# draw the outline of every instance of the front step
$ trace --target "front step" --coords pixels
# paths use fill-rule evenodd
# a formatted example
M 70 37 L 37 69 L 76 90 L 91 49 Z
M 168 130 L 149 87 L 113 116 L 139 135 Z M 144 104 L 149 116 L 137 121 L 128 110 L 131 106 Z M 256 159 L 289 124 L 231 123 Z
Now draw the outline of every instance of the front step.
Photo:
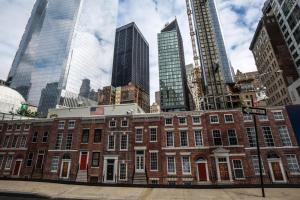
M 147 178 L 145 173 L 135 173 L 133 181 L 133 184 L 147 184 Z
M 76 181 L 77 182 L 87 182 L 87 170 L 79 170 L 77 174 Z

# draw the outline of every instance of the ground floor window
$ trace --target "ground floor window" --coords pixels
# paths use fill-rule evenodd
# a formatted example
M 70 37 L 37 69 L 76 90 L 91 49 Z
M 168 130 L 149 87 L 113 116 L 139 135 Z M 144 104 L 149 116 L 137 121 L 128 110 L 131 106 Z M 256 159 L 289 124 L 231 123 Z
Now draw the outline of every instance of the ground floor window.
M 260 174 L 259 163 L 258 157 L 257 155 L 253 155 L 252 158 L 253 170 L 254 168 L 255 175 L 259 175 Z M 262 173 L 265 174 L 263 162 L 261 159 L 262 167 Z
M 167 170 L 168 174 L 175 174 L 176 172 L 175 161 L 175 157 L 171 156 L 169 157 L 167 157 Z
M 26 165 L 27 167 L 31 167 L 32 165 L 34 155 L 33 152 L 29 152 Z
M 300 171 L 298 161 L 296 155 L 292 154 L 288 155 L 286 155 L 287 157 L 289 171 L 292 173 L 300 173 Z
M 127 164 L 125 163 L 120 163 L 119 170 L 119 179 L 122 180 L 127 180 Z
M 240 160 L 234 160 L 232 161 L 233 163 L 233 168 L 234 174 L 236 179 L 242 179 L 244 178 L 244 174 L 243 170 L 242 161 Z
M 155 152 L 150 152 L 150 170 L 154 171 L 158 170 L 158 156 L 157 154 L 159 153 Z
M 12 164 L 13 158 L 12 154 L 11 156 L 10 154 L 7 158 L 5 166 L 5 169 L 10 169 Z
M 150 179 L 150 184 L 159 184 L 159 179 Z
M 99 167 L 100 161 L 100 152 L 93 152 L 92 155 L 92 167 Z
M 189 156 L 183 156 L 182 159 L 182 164 L 183 174 L 189 174 L 191 173 L 190 158 Z
M 51 162 L 50 171 L 53 172 L 57 172 L 59 163 L 59 156 L 53 156 Z

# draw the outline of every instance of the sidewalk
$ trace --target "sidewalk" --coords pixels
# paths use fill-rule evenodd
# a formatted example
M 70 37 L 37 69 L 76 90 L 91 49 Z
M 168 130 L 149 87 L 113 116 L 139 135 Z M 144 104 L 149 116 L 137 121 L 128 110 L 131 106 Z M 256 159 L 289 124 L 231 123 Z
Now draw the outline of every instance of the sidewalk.
M 206 200 L 254 200 L 262 199 L 260 189 L 174 189 L 152 188 L 141 188 L 119 187 L 82 186 L 78 185 L 62 184 L 15 181 L 7 181 L 0 180 L 0 192 L 35 194 L 47 197 L 56 198 L 92 199 L 91 200 L 97 199 L 102 200 L 181 200 L 186 200 L 193 199 L 197 200 L 201 199 Z M 276 188 L 274 189 L 266 189 L 266 199 L 277 200 L 299 200 L 300 189 L 280 189 Z

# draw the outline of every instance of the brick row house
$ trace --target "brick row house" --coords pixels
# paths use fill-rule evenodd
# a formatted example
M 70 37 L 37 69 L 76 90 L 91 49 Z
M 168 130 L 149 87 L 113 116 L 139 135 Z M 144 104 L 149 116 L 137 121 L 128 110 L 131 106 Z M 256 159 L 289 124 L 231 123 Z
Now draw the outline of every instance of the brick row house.
M 256 143 L 260 142 L 263 168 L 263 176 L 266 183 L 300 183 L 300 171 L 299 167 L 300 151 L 286 111 L 285 107 L 268 108 L 267 116 L 257 117 L 258 131 L 259 138 L 257 142 L 252 116 L 243 115 L 241 110 L 232 110 L 204 112 L 181 112 L 148 114 L 144 113 L 112 113 L 96 116 L 74 116 L 64 115 L 55 118 L 15 121 L 0 121 L 0 177 L 74 181 L 81 182 L 131 184 L 167 184 L 172 185 L 189 184 L 252 184 L 259 183 L 259 164 L 257 156 Z

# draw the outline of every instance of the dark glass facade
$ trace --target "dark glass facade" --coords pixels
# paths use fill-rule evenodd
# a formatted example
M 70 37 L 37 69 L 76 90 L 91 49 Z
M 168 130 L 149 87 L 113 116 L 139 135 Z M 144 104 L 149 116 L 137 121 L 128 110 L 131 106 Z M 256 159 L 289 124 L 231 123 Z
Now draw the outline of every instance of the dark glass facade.
M 144 90 L 149 94 L 149 46 L 147 42 L 138 28 L 134 22 L 130 23 L 117 29 L 116 32 L 114 52 L 113 69 L 112 76 L 112 80 L 111 84 L 115 87 L 125 86 L 129 84 L 130 82 L 140 87 Z
M 161 31 L 158 35 L 158 44 L 159 66 L 160 93 L 161 110 L 165 112 L 174 111 L 181 111 L 189 110 L 188 99 L 188 88 L 187 84 L 185 67 L 184 54 L 182 39 L 178 25 L 176 20 L 174 20 Z

